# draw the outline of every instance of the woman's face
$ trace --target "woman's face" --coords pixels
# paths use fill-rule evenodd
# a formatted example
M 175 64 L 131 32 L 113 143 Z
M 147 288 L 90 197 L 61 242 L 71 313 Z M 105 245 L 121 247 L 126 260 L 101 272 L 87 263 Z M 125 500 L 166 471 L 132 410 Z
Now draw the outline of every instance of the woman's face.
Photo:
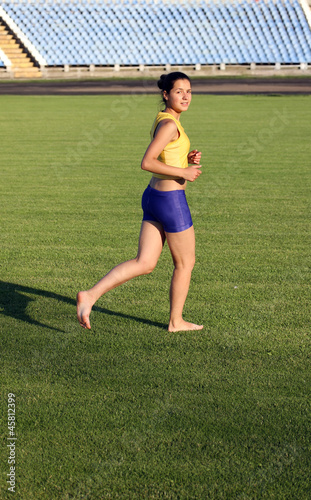
M 180 113 L 187 110 L 190 104 L 192 95 L 191 94 L 191 85 L 188 79 L 180 79 L 175 81 L 174 86 L 168 94 L 165 90 L 163 94 L 166 101 L 166 107 L 174 110 L 175 112 Z

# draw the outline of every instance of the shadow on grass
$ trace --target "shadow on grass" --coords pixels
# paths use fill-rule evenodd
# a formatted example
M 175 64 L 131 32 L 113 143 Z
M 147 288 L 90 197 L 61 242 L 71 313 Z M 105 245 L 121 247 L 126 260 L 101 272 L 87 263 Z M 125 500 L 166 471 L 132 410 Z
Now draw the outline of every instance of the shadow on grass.
M 23 294 L 32 294 L 66 303 L 76 307 L 76 300 L 70 297 L 63 296 L 56 293 L 17 284 L 0 281 L 0 308 L 3 309 L 0 313 L 5 316 L 11 317 L 26 322 L 30 324 L 57 331 L 62 332 L 63 330 L 58 329 L 37 321 L 29 316 L 27 313 L 27 307 L 34 299 Z M 113 311 L 96 306 L 94 306 L 93 310 L 107 315 L 121 317 L 121 318 L 133 320 L 146 325 L 159 327 L 160 328 L 167 328 L 166 324 L 149 320 L 135 316 Z

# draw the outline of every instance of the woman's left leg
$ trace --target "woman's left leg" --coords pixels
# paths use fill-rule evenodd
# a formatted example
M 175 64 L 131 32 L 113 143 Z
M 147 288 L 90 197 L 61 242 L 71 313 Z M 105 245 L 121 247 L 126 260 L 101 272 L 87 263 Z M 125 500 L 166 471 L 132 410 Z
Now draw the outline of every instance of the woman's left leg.
M 165 235 L 162 227 L 159 223 L 151 221 L 143 221 L 140 233 L 138 251 L 136 258 L 129 260 L 118 265 L 105 275 L 98 283 L 88 290 L 79 292 L 77 296 L 77 315 L 80 325 L 85 328 L 89 329 L 91 328 L 89 316 L 92 308 L 95 303 L 102 295 L 128 281 L 138 276 L 152 272 L 156 265 L 162 251 L 165 240 Z
M 175 268 L 173 274 L 170 291 L 170 320 L 168 330 L 172 332 L 192 330 L 200 330 L 204 326 L 184 321 L 182 315 L 190 284 L 192 270 L 195 262 L 195 238 L 193 225 L 190 228 L 181 232 L 173 233 L 166 233 L 166 237 L 172 256 Z

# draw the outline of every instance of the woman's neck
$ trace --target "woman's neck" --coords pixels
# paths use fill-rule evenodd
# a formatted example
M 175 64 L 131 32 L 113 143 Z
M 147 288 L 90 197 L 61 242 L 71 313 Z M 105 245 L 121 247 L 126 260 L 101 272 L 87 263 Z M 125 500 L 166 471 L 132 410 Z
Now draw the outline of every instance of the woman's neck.
M 180 117 L 181 113 L 177 113 L 176 111 L 171 108 L 165 108 L 164 112 L 172 115 L 176 120 L 180 121 Z

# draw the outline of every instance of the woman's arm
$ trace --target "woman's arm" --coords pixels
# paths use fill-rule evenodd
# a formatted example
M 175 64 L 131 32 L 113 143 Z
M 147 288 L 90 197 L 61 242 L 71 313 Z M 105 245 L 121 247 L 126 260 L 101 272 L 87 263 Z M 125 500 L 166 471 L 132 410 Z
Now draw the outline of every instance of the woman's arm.
M 141 168 L 152 173 L 178 177 L 192 182 L 201 174 L 200 165 L 192 165 L 185 169 L 181 169 L 177 167 L 171 166 L 164 164 L 157 159 L 160 154 L 167 145 L 178 138 L 178 132 L 176 124 L 172 120 L 168 119 L 160 122 L 157 128 L 156 133 L 145 153 L 141 163 Z

